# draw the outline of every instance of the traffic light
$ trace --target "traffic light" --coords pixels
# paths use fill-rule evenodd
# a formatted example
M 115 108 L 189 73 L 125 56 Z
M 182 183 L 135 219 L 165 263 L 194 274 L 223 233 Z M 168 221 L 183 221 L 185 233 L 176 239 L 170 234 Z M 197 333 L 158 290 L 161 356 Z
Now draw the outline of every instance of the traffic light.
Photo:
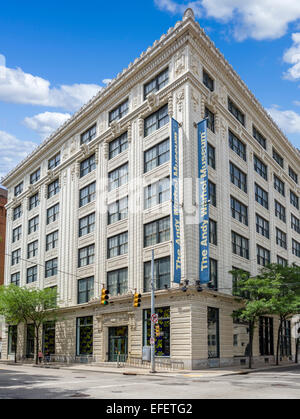
M 140 307 L 141 299 L 141 294 L 135 293 L 134 295 L 134 299 L 133 306 L 136 308 Z
M 156 337 L 159 337 L 160 335 L 160 329 L 159 325 L 156 324 L 155 327 L 155 333 Z
M 101 305 L 108 305 L 109 295 L 109 291 L 104 288 L 102 289 L 101 300 Z

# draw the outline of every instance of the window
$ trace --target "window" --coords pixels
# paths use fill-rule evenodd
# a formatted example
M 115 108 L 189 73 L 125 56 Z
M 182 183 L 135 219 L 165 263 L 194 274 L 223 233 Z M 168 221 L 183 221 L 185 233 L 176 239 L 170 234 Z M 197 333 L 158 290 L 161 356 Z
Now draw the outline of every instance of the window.
M 168 139 L 147 150 L 144 154 L 144 172 L 146 173 L 163 164 L 169 161 L 170 159 L 170 144 L 169 139 Z
M 123 268 L 125 269 L 121 269 L 113 271 L 107 273 L 107 287 L 110 295 L 112 296 L 121 295 L 127 293 L 128 289 L 128 268 Z
M 268 170 L 266 165 L 256 156 L 254 154 L 254 170 L 261 176 L 266 180 L 267 180 L 268 176 L 267 175 Z
M 273 158 L 283 169 L 284 165 L 284 159 L 278 154 L 274 148 L 273 149 Z
M 55 181 L 48 185 L 48 196 L 47 194 L 48 199 L 49 199 L 59 193 L 60 189 L 59 185 L 59 181 L 57 178 Z
M 285 249 L 287 249 L 287 246 L 286 233 L 282 232 L 280 229 L 276 228 L 276 244 Z
M 34 257 L 37 256 L 38 252 L 38 240 L 37 240 L 33 242 L 29 244 L 28 243 L 27 252 L 27 258 L 29 259 Z
M 214 90 L 214 81 L 208 74 L 204 69 L 203 72 L 203 83 L 212 93 Z
M 215 150 L 215 148 L 209 144 L 208 145 L 208 151 L 207 149 L 208 155 L 208 165 L 212 167 L 214 170 L 216 167 Z
M 96 197 L 96 182 L 94 182 L 80 190 L 79 195 L 79 207 L 82 207 L 86 205 L 91 202 L 95 201 Z
M 22 205 L 19 205 L 19 206 L 13 209 L 13 219 L 14 221 L 20 218 L 22 214 Z
M 115 108 L 110 112 L 109 113 L 109 123 L 114 122 L 112 121 L 118 120 L 124 117 L 128 113 L 129 109 L 129 103 L 128 99 Z
M 31 267 L 27 269 L 27 284 L 32 283 L 37 281 L 37 266 L 33 266 L 35 267 Z
M 293 239 L 292 240 L 292 254 L 298 257 L 300 257 L 300 243 Z
M 93 264 L 94 263 L 95 251 L 95 245 L 93 244 L 89 246 L 87 246 L 78 250 L 78 268 Z
M 11 255 L 11 266 L 15 266 L 13 265 L 19 264 L 21 256 L 21 249 L 16 249 L 18 250 L 13 251 Z
M 118 256 L 123 255 L 128 253 L 128 232 L 126 232 L 112 237 L 108 239 L 108 259 L 111 258 Z
M 208 344 L 208 358 L 210 359 L 219 358 L 220 354 L 219 330 L 219 309 L 210 307 L 207 307 L 207 322 Z
M 285 196 L 285 185 L 274 173 L 274 186 L 275 190 L 277 190 L 281 195 Z
M 169 69 L 167 68 L 150 81 L 144 85 L 144 100 L 146 100 L 148 95 L 153 92 L 156 92 L 160 90 L 168 84 L 169 78 Z
M 296 231 L 296 232 L 300 234 L 300 219 L 299 219 L 292 214 L 291 215 L 291 228 Z
M 210 204 L 214 206 L 215 208 L 217 205 L 217 199 L 216 190 L 216 186 L 213 182 L 209 181 L 208 180 L 209 196 L 209 200 Z
M 268 201 L 268 193 L 257 184 L 255 182 L 255 200 L 261 205 L 265 208 L 268 209 L 269 206 Z
M 266 265 L 270 264 L 270 251 L 258 245 L 257 246 L 257 261 L 258 265 L 266 266 Z
M 26 343 L 26 358 L 34 358 L 34 354 L 35 336 L 35 328 L 33 324 L 29 324 L 28 326 L 27 324 Z
M 245 116 L 236 105 L 232 102 L 230 98 L 228 98 L 228 109 L 237 120 L 244 126 L 245 126 Z
M 114 223 L 122 220 L 128 218 L 128 197 L 125 197 L 113 203 L 108 206 L 108 225 L 110 225 Z
M 15 243 L 15 242 L 20 240 L 22 232 L 22 226 L 20 226 L 18 227 L 14 229 L 13 228 L 12 238 L 12 242 Z
M 128 163 L 126 163 L 108 174 L 108 183 L 109 181 L 108 187 L 109 191 L 111 191 L 120 187 L 128 183 Z
M 128 133 L 126 132 L 119 137 L 109 143 L 109 159 L 112 159 L 123 152 L 124 151 L 128 149 Z
M 265 220 L 264 218 L 257 214 L 256 215 L 256 232 L 269 239 L 269 231 L 270 233 L 269 225 L 269 221 Z
M 280 339 L 280 353 L 281 357 L 288 357 L 292 355 L 291 342 L 291 321 L 287 320 L 285 320 L 282 325 L 282 329 Z
M 232 252 L 237 255 L 247 259 L 249 259 L 249 241 L 247 238 L 243 237 L 236 233 L 232 231 Z
M 93 319 L 92 315 L 87 317 L 81 317 L 76 319 L 76 355 L 79 356 L 83 355 L 84 356 L 88 356 L 93 354 Z
M 245 276 L 250 277 L 250 273 L 242 269 L 233 266 L 232 269 L 234 271 L 240 271 L 238 272 L 234 272 L 232 275 L 232 294 L 233 296 L 237 296 L 246 299 L 248 299 L 250 296 L 248 291 L 241 290 L 239 286 L 239 281 Z
M 23 192 L 23 182 L 21 182 L 21 183 L 17 185 L 14 189 L 14 195 L 15 197 L 19 195 Z
M 215 130 L 215 114 L 210 111 L 206 106 L 205 109 L 205 118 L 207 118 L 207 126 L 214 134 Z
M 55 156 L 48 160 L 48 169 L 51 170 L 57 167 L 60 163 L 60 153 L 56 154 Z
M 47 210 L 47 225 L 57 220 L 59 215 L 59 203 L 53 206 L 48 209 Z
M 39 193 L 36 193 L 36 194 L 30 197 L 29 200 L 29 211 L 38 206 L 40 202 L 39 199 Z
M 295 208 L 299 209 L 299 199 L 297 195 L 295 195 L 291 190 L 290 192 L 290 202 Z
M 8 326 L 8 354 L 11 355 L 16 353 L 17 347 L 17 342 L 18 338 L 17 327 L 16 325 L 12 326 Z
M 41 172 L 39 167 L 35 172 L 30 175 L 30 184 L 33 184 L 37 182 L 40 178 L 40 174 Z
M 230 161 L 230 178 L 232 183 L 236 186 L 242 190 L 246 193 L 247 193 L 247 175 L 243 172 L 236 166 L 232 163 Z
M 168 241 L 170 240 L 170 216 L 166 217 L 144 225 L 144 247 L 152 246 L 153 245 Z
M 35 232 L 39 229 L 39 216 L 36 216 L 28 221 L 28 233 L 29 235 Z
M 266 140 L 264 136 L 253 126 L 253 136 L 261 146 L 265 149 L 266 149 Z
M 57 247 L 58 243 L 58 231 L 54 231 L 46 236 L 46 251 L 48 251 Z
M 237 200 L 233 197 L 231 197 L 231 209 L 232 217 L 242 223 L 248 226 L 248 207 L 243 204 Z
M 57 275 L 58 269 L 58 259 L 56 258 L 53 259 L 48 261 L 46 261 L 45 266 L 45 278 L 48 278 Z
M 84 217 L 79 220 L 79 237 L 92 233 L 95 229 L 95 213 L 93 213 L 89 215 Z
M 294 182 L 298 184 L 298 176 L 296 172 L 289 166 L 289 175 Z
M 274 355 L 273 333 L 273 318 L 267 317 L 260 317 L 259 322 L 259 341 L 260 355 L 263 356 Z
M 159 129 L 169 123 L 168 106 L 169 105 L 166 105 L 160 109 L 149 116 L 144 120 L 144 137 L 146 137 L 155 131 Z
M 209 240 L 210 244 L 217 245 L 218 241 L 217 234 L 217 222 L 211 219 L 209 221 Z
M 154 275 L 155 289 L 158 290 L 165 289 L 165 287 L 170 288 L 170 257 L 166 257 L 164 258 L 154 260 Z M 144 291 L 147 292 L 151 291 L 151 261 L 144 263 Z
M 20 272 L 18 272 L 11 275 L 11 284 L 13 284 L 17 286 L 21 285 L 20 284 Z
M 169 200 L 170 200 L 170 180 L 169 178 L 165 178 L 145 187 L 144 192 L 144 209 L 148 209 L 156 205 L 158 205 Z
M 53 355 L 55 354 L 55 331 L 56 327 L 55 325 L 55 321 L 49 321 L 44 323 L 43 322 L 42 335 L 42 350 L 45 355 L 46 353 L 46 356 Z
M 88 303 L 94 295 L 94 277 L 91 277 L 87 278 L 78 280 L 78 304 L 81 304 Z
M 284 267 L 288 266 L 288 261 L 280 256 L 278 254 L 277 259 L 277 264 L 282 266 Z
M 285 223 L 286 221 L 286 212 L 285 207 L 281 205 L 278 201 L 275 200 L 275 216 L 279 218 L 279 219 Z
M 97 133 L 96 124 L 95 124 L 81 135 L 81 145 L 84 144 L 86 144 L 90 142 L 95 138 Z
M 96 169 L 95 154 L 94 154 L 87 159 L 80 163 L 80 179 Z
M 218 264 L 217 260 L 210 258 L 210 280 L 209 285 L 208 283 L 209 288 L 213 289 L 217 291 L 218 289 Z
M 158 324 L 161 332 L 159 337 L 156 337 L 155 342 L 155 357 L 170 357 L 170 345 L 171 341 L 170 336 L 170 307 L 163 307 L 161 308 L 156 308 L 155 311 L 158 317 Z M 151 331 L 151 310 L 144 310 L 143 317 L 144 337 L 143 341 L 144 345 L 150 345 Z
M 245 161 L 247 160 L 246 151 L 246 145 L 242 142 L 230 131 L 229 132 L 229 145 L 232 150 Z

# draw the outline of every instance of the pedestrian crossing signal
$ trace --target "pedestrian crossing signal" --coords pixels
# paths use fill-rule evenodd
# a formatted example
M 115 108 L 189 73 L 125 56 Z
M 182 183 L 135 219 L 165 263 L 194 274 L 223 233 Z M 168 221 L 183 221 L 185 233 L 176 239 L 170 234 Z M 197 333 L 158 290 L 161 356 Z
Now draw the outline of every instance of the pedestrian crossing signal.
M 141 299 L 141 294 L 135 293 L 134 295 L 134 299 L 133 306 L 136 308 L 140 307 Z
M 155 331 L 156 337 L 159 337 L 160 335 L 160 329 L 159 325 L 155 325 Z
M 101 300 L 101 305 L 108 305 L 109 295 L 109 291 L 104 288 L 102 289 Z

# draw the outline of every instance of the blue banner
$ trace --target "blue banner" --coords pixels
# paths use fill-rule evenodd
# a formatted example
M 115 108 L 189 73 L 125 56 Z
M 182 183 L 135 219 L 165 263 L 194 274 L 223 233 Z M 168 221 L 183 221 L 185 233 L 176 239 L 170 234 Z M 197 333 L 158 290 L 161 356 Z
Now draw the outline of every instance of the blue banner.
M 180 232 L 180 212 L 179 189 L 179 125 L 177 121 L 172 118 L 171 128 L 172 148 L 172 176 L 171 180 L 172 184 L 172 215 L 173 231 L 174 265 L 174 282 L 179 284 L 181 281 L 181 255 Z
M 207 135 L 207 118 L 198 124 L 198 163 L 199 171 L 198 175 L 199 189 L 199 240 L 200 244 L 199 279 L 202 284 L 206 284 L 210 282 L 210 272 L 209 249 L 209 199 L 208 176 L 208 158 Z

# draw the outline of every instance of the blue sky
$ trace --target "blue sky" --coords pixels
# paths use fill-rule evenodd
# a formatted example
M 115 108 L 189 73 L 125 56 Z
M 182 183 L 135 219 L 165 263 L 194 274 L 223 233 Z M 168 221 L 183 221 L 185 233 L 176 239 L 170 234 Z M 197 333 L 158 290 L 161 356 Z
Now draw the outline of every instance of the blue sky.
M 197 0 L 193 1 L 153 0 L 124 2 L 116 0 L 112 3 L 88 0 L 81 2 L 52 0 L 51 4 L 38 1 L 17 2 L 2 2 L 0 17 L 0 178 L 10 170 L 44 139 L 103 87 L 108 79 L 112 79 L 181 18 L 187 6 L 192 7 L 200 24 L 262 104 L 266 108 L 294 145 L 300 147 L 300 0 L 253 0 L 249 3 L 238 0 Z

